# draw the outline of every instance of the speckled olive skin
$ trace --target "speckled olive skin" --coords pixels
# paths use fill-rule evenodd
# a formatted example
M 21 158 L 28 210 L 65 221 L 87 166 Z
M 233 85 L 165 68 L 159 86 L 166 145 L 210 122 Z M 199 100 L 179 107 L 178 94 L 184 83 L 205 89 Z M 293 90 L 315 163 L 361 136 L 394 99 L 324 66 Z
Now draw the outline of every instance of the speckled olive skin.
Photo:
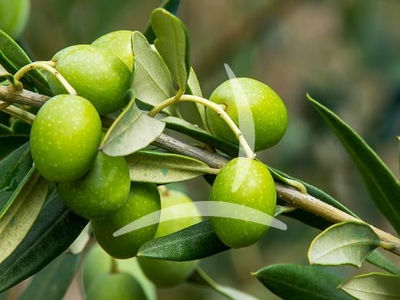
M 130 178 L 129 169 L 124 157 L 112 157 L 107 155 L 102 152 L 99 152 L 91 169 L 81 178 L 73 182 L 68 182 L 57 184 L 57 190 L 66 206 L 77 214 L 85 218 L 90 219 L 107 217 L 117 212 L 127 201 L 130 189 Z
M 59 95 L 52 98 L 45 103 L 38 112 L 32 126 L 30 138 L 31 154 L 37 168 L 42 175 L 44 177 L 50 181 L 61 182 L 73 181 L 83 176 L 93 164 L 97 154 L 97 150 L 101 140 L 101 133 L 102 127 L 99 115 L 91 103 L 87 100 L 79 96 L 63 95 Z
M 158 287 L 171 287 L 183 283 L 193 272 L 197 268 L 199 261 L 196 260 L 192 261 L 179 262 L 154 259 L 142 257 L 138 257 L 139 263 L 145 275 Z M 160 222 L 155 238 L 164 236 L 201 222 L 201 216 L 181 218 L 186 214 L 191 214 L 191 211 L 169 210 L 161 212 L 161 221 L 164 219 L 171 219 L 170 221 Z M 168 190 L 161 193 L 161 205 L 162 209 L 175 205 L 187 203 L 193 203 L 189 197 L 180 191 Z M 199 214 L 197 208 L 194 204 L 191 209 L 194 214 Z
M 110 255 L 116 258 L 123 259 L 134 257 L 137 253 L 137 251 L 142 244 L 153 238 L 157 230 L 158 224 L 145 227 L 117 237 L 113 237 L 113 233 L 128 224 L 146 215 L 157 211 L 161 208 L 159 192 L 155 184 L 149 183 L 132 182 L 128 199 L 118 212 L 111 216 L 99 219 L 92 219 L 91 222 L 93 231 L 96 238 L 101 247 Z
M 268 86 L 263 83 L 251 78 L 235 78 L 226 81 L 216 88 L 210 97 L 210 101 L 226 106 L 225 110 L 235 123 L 240 126 L 239 121 L 238 112 L 242 113 L 244 122 L 253 120 L 254 126 L 254 131 L 249 134 L 244 132 L 245 137 L 248 141 L 250 135 L 255 135 L 254 150 L 259 151 L 272 147 L 281 140 L 287 128 L 288 122 L 287 110 L 281 98 Z M 233 143 L 238 144 L 238 140 L 226 123 L 212 110 L 206 107 L 206 120 L 212 134 Z M 243 132 L 246 128 L 240 128 Z
M 273 217 L 276 205 L 276 191 L 273 179 L 269 171 L 265 165 L 255 160 L 241 157 L 233 159 L 225 165 L 217 175 L 212 187 L 210 195 L 210 201 L 221 201 L 233 203 L 257 209 Z M 249 221 L 245 221 L 249 217 L 243 214 L 243 220 L 219 217 L 212 217 L 211 221 L 217 236 L 227 245 L 233 248 L 239 248 L 249 246 L 258 241 L 267 231 L 269 227 Z
M 0 0 L 0 29 L 2 30 L 15 39 L 20 37 L 21 34 L 26 26 L 30 10 L 30 0 L 11 0 L 13 1 L 5 0 Z
M 84 97 L 90 101 L 101 115 L 114 112 L 124 107 L 127 103 L 123 96 L 130 87 L 132 77 L 132 73 L 126 65 L 113 54 L 94 46 L 88 45 L 75 45 L 66 48 L 56 53 L 52 59 L 56 64 L 55 69 L 61 73 L 77 92 L 80 96 Z M 65 93 L 65 89 L 53 75 L 49 74 L 48 79 L 51 90 L 56 94 L 60 94 Z
M 93 42 L 92 45 L 102 49 L 110 52 L 116 56 L 122 61 L 123 61 L 132 72 L 134 68 L 134 56 L 132 48 L 132 39 L 133 31 L 127 30 L 118 30 L 116 31 L 110 32 L 100 37 Z

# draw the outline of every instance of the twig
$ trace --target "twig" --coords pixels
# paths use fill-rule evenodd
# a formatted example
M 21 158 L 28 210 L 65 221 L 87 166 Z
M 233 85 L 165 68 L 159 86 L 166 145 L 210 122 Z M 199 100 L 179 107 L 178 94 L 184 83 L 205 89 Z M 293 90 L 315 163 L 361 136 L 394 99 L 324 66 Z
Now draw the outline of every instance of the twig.
M 285 185 L 276 181 L 276 188 L 278 197 L 290 205 L 311 213 L 327 220 L 333 223 L 337 223 L 351 220 L 362 221 L 308 194 L 305 194 L 291 187 Z M 165 134 L 161 134 L 153 144 L 156 146 L 175 153 L 188 156 L 202 161 L 213 168 L 221 168 L 230 160 L 218 154 L 209 152 L 187 144 L 179 140 Z M 0 99 L 13 103 L 30 104 L 39 108 L 49 97 L 30 92 L 25 90 L 18 92 L 12 91 L 5 87 L 0 87 Z M 399 238 L 371 225 L 369 225 L 379 237 L 383 243 L 389 244 L 393 246 L 385 249 L 400 256 L 400 240 Z M 111 118 L 102 117 L 103 124 L 109 124 L 113 123 Z

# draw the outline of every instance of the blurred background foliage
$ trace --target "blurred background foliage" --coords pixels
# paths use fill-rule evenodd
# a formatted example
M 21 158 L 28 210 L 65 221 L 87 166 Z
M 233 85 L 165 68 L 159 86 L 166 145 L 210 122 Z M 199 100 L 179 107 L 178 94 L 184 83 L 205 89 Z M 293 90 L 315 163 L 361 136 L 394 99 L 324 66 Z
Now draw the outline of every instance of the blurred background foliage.
M 393 232 L 371 203 L 359 177 L 338 141 L 305 99 L 307 93 L 333 110 L 354 128 L 378 153 L 398 176 L 397 147 L 396 134 L 400 134 L 400 33 L 399 29 L 400 1 L 349 0 L 326 1 L 262 0 L 204 0 L 199 1 L 182 1 L 178 14 L 188 28 L 192 54 L 192 61 L 206 97 L 227 78 L 223 64 L 228 63 L 237 76 L 252 77 L 264 82 L 277 91 L 287 105 L 290 121 L 286 136 L 276 147 L 258 154 L 260 159 L 274 167 L 323 189 L 344 203 L 368 222 Z M 36 60 L 48 60 L 59 50 L 72 44 L 89 43 L 106 32 L 119 29 L 143 30 L 147 24 L 151 11 L 162 2 L 157 0 L 32 0 L 32 10 L 29 22 L 22 39 Z M 318 231 L 286 218 L 281 218 L 290 226 L 286 232 L 272 229 L 260 243 L 245 249 L 226 252 L 204 260 L 203 266 L 218 282 L 244 290 L 262 299 L 276 299 L 249 274 L 269 264 L 282 262 L 305 263 L 308 245 Z M 221 299 L 213 292 L 187 284 L 173 289 L 159 290 L 160 299 L 186 299 L 189 293 L 192 299 Z M 183 188 L 196 200 L 202 200 L 209 186 L 201 179 L 188 182 Z M 355 268 L 333 268 L 332 271 L 347 275 L 356 273 Z M 73 285 L 66 299 L 80 299 Z M 363 269 L 372 270 L 368 265 Z

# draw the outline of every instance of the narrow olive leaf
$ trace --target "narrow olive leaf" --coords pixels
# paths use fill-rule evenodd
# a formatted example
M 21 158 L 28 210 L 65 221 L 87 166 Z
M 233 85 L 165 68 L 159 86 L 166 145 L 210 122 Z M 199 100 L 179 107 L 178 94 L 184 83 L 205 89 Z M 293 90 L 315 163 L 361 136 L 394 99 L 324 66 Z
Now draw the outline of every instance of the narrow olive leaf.
M 399 169 L 400 171 L 400 142 L 398 145 L 398 155 Z M 399 143 L 400 141 L 400 136 L 397 136 Z
M 221 285 L 215 282 L 211 277 L 206 274 L 204 270 L 198 267 L 195 271 L 188 279 L 189 282 L 209 287 L 214 290 L 228 299 L 235 300 L 255 300 L 259 299 L 251 295 L 242 291 L 226 286 Z
M 64 253 L 57 258 L 34 276 L 32 281 L 19 298 L 19 300 L 30 300 L 53 299 L 63 299 L 65 294 L 71 283 L 78 269 L 81 258 L 81 255 L 64 254 Z
M 190 70 L 190 54 L 188 36 L 186 28 L 181 20 L 163 8 L 158 8 L 153 11 L 151 18 L 151 24 L 157 38 L 154 43 L 158 51 L 166 64 L 172 75 L 173 80 L 177 83 L 181 91 L 185 91 Z
M 275 173 L 280 173 L 280 175 L 292 179 L 296 180 L 300 182 L 306 187 L 308 194 L 349 214 L 355 217 L 358 216 L 341 203 L 325 192 L 312 185 L 290 176 L 278 170 L 273 169 Z M 295 210 L 291 212 L 285 212 L 285 216 L 295 219 L 303 223 L 321 230 L 326 229 L 333 224 L 324 219 L 306 211 L 300 210 Z M 368 256 L 366 260 L 372 264 L 377 266 L 391 273 L 396 274 L 400 274 L 400 269 L 398 265 L 379 251 L 379 249 L 377 249 Z
M 190 227 L 163 237 L 151 240 L 140 247 L 138 252 L 138 256 L 145 257 L 176 261 L 186 261 L 200 259 L 222 252 L 229 249 L 229 247 L 222 243 L 215 233 L 211 224 L 210 220 L 206 220 Z
M 129 166 L 131 181 L 150 182 L 162 184 L 187 180 L 209 173 L 213 170 L 204 163 L 198 160 L 188 157 L 176 154 L 166 153 L 162 153 L 154 151 L 140 151 L 126 157 L 127 162 Z
M 380 240 L 374 231 L 366 224 L 360 222 L 348 221 L 333 225 L 318 235 L 312 242 L 308 252 L 308 257 L 310 264 L 331 265 L 337 265 L 348 264 L 360 267 L 362 263 L 369 254 L 379 246 Z
M 23 188 L 10 208 L 0 221 L 0 263 L 4 261 L 15 249 L 24 238 L 32 226 L 38 215 L 45 201 L 48 192 L 49 182 L 40 176 L 39 172 L 35 171 L 34 173 L 25 184 Z
M 361 175 L 372 199 L 380 210 L 399 234 L 400 232 L 400 201 L 397 200 L 400 198 L 400 184 L 395 176 L 380 158 L 354 130 L 347 124 L 331 111 L 319 103 L 308 96 L 309 101 L 313 106 L 321 115 L 331 128 L 339 139 L 353 161 Z
M 0 264 L 0 292 L 4 291 L 8 289 L 36 273 L 65 251 L 77 237 L 87 224 L 88 220 L 80 217 L 68 210 L 58 195 L 48 200 L 42 209 L 36 221 L 26 236 L 18 246 L 8 258 Z
M 132 45 L 135 58 L 135 75 L 133 81 L 132 87 L 136 93 L 136 97 L 142 102 L 154 107 L 161 102 L 175 95 L 176 91 L 173 85 L 171 74 L 159 53 L 154 49 L 151 46 L 143 35 L 139 31 L 134 31 L 132 38 Z M 176 115 L 176 108 L 170 107 L 164 110 L 166 113 Z
M 4 31 L 0 30 L 0 48 L 3 56 L 0 56 L 0 64 L 6 68 L 11 65 L 18 69 L 32 62 L 28 56 L 25 52 L 11 37 L 7 35 Z M 33 70 L 26 74 L 26 75 L 33 83 L 40 93 L 48 95 L 53 95 L 49 88 L 46 79 L 40 71 L 36 70 Z M 16 70 L 8 70 L 10 73 Z M 5 61 L 4 57 L 7 59 Z
M 166 127 L 168 128 L 187 135 L 199 141 L 207 144 L 214 148 L 218 149 L 227 154 L 233 157 L 237 156 L 239 152 L 238 146 L 218 138 L 210 134 L 205 130 L 200 128 L 200 127 L 195 125 L 180 118 L 172 117 L 171 116 L 162 119 L 162 121 L 166 123 Z
M 311 299 L 316 300 L 329 300 L 333 299 L 338 300 L 348 300 L 353 299 L 342 291 L 335 288 L 344 280 L 341 277 L 327 272 L 320 268 L 321 267 L 287 264 L 275 264 L 264 268 L 258 271 L 253 274 L 262 284 L 272 292 L 283 299 L 290 300 L 307 300 Z
M 188 80 L 187 93 L 200 97 L 204 97 L 196 74 L 193 68 L 193 66 L 190 70 L 189 76 Z M 206 117 L 205 108 L 202 104 L 194 103 L 195 107 L 199 115 L 202 124 L 202 128 L 207 129 L 207 122 Z
M 163 131 L 165 127 L 165 123 L 157 119 L 152 118 L 138 108 L 134 102 L 135 101 L 134 94 L 129 104 L 110 128 L 103 143 L 100 148 L 105 154 L 112 156 L 125 156 L 133 153 L 146 147 L 158 137 Z
M 347 293 L 357 299 L 368 300 L 389 300 L 400 299 L 400 276 L 393 275 L 389 274 L 379 273 L 374 272 L 374 273 L 365 274 L 353 277 L 345 281 L 339 285 L 339 288 Z
M 32 160 L 30 155 L 29 143 L 24 144 L 15 150 L 2 160 L 0 162 L 0 220 L 15 199 L 22 187 L 24 179 L 29 171 L 32 167 Z
M 180 1 L 181 0 L 165 0 L 160 6 L 160 7 L 165 9 L 171 13 L 175 15 L 176 15 L 177 12 L 179 7 Z M 156 38 L 156 36 L 151 26 L 151 22 L 148 22 L 148 23 L 145 30 L 143 31 L 144 33 L 144 35 L 149 42 L 149 43 L 153 44 Z

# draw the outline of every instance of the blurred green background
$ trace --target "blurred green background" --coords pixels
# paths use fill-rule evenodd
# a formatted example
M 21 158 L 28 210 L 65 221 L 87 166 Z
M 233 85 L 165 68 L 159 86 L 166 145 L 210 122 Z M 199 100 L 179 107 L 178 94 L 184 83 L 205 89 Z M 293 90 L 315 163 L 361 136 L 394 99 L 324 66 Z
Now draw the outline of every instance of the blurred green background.
M 253 77 L 269 85 L 280 95 L 287 105 L 290 123 L 286 136 L 276 147 L 258 154 L 260 159 L 274 167 L 323 189 L 344 203 L 367 221 L 392 233 L 391 228 L 380 215 L 370 200 L 355 169 L 337 140 L 306 100 L 306 92 L 333 110 L 354 128 L 371 145 L 398 177 L 397 144 L 396 134 L 400 134 L 400 33 L 399 29 L 400 1 L 344 0 L 333 1 L 255 0 L 218 0 L 186 1 L 182 0 L 178 15 L 187 26 L 190 38 L 192 61 L 206 97 L 227 78 L 223 65 L 227 63 L 238 76 Z M 72 44 L 89 43 L 106 32 L 119 29 L 144 30 L 151 12 L 162 1 L 148 0 L 32 0 L 32 13 L 22 39 L 37 60 L 48 60 L 59 50 Z M 250 273 L 272 263 L 307 263 L 307 249 L 311 240 L 319 232 L 282 216 L 288 227 L 287 232 L 271 229 L 260 243 L 246 249 L 230 251 L 205 259 L 202 263 L 205 270 L 220 283 L 242 289 L 262 299 L 276 299 Z M 186 284 L 176 288 L 159 291 L 160 299 L 202 299 L 222 299 L 216 292 Z M 181 186 L 196 200 L 203 200 L 209 188 L 200 178 Z M 353 268 L 331 268 L 332 272 L 348 275 L 360 272 Z M 79 289 L 74 284 L 65 299 L 79 299 Z M 367 265 L 361 270 L 374 270 Z

